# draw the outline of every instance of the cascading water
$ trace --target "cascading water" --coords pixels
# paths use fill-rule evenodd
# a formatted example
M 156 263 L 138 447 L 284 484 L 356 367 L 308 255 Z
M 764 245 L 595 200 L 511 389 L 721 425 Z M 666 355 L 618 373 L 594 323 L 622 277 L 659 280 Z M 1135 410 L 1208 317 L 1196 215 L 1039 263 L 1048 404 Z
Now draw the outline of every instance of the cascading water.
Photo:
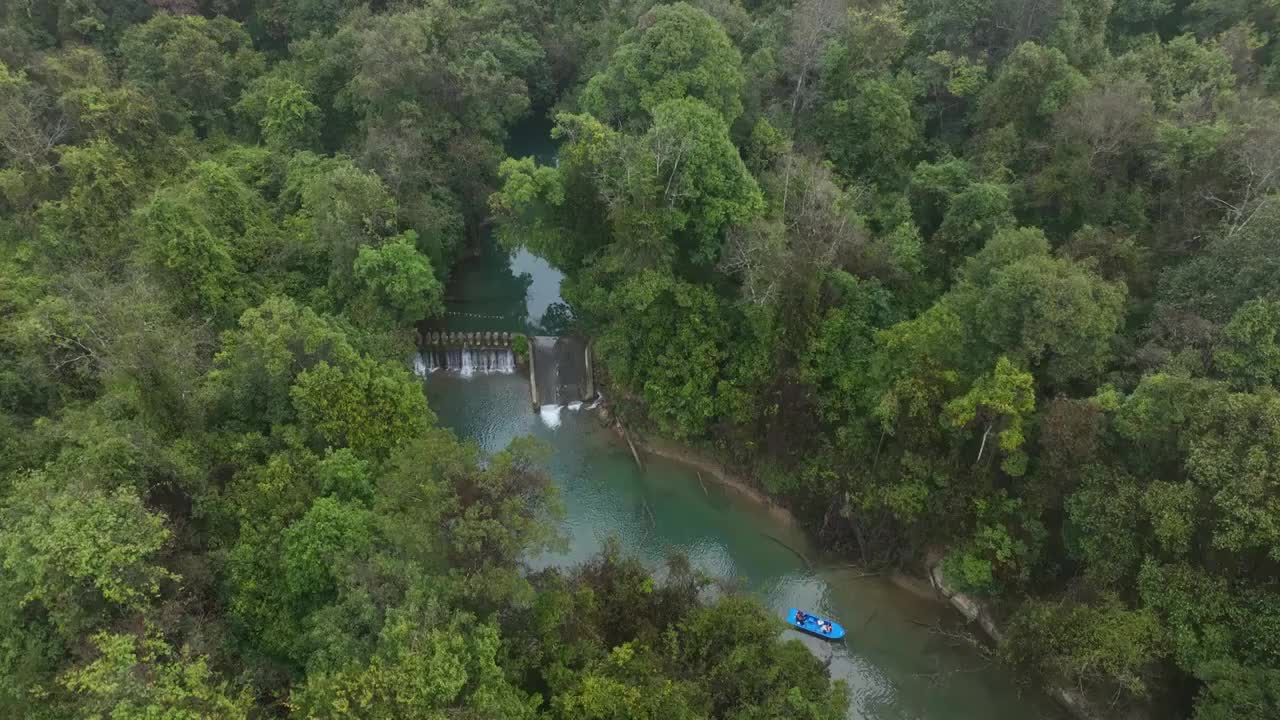
M 514 373 L 516 368 L 513 351 L 507 348 L 464 348 L 437 350 L 428 350 L 418 353 L 414 360 L 414 373 L 422 377 L 436 370 L 457 373 L 464 376 L 495 373 L 504 374 Z
M 551 404 L 541 406 L 539 414 L 543 423 L 550 428 L 557 428 L 561 423 L 561 414 L 563 406 Z
M 586 347 L 579 338 L 570 337 L 536 336 L 531 339 L 532 365 L 535 373 L 534 386 L 536 393 L 534 400 L 543 424 L 553 429 L 560 425 L 562 411 L 566 409 L 574 413 L 584 408 L 584 392 L 591 384 L 587 379 Z
M 582 401 L 573 401 L 564 405 L 550 404 L 542 405 L 539 409 L 539 415 L 543 423 L 549 428 L 553 429 L 560 426 L 562 413 L 566 409 L 572 412 L 578 412 L 584 409 L 593 409 L 598 406 L 602 397 L 598 393 L 589 406 Z

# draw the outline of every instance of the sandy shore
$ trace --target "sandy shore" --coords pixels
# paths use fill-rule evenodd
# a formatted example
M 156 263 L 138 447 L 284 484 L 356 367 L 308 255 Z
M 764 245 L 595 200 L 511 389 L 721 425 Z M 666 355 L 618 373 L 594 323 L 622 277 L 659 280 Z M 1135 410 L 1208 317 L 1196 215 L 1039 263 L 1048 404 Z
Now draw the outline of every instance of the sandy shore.
M 727 470 L 717 461 L 703 453 L 675 442 L 658 439 L 647 439 L 632 435 L 631 440 L 642 454 L 653 455 L 694 468 L 704 479 L 726 487 L 760 505 L 774 518 L 793 526 L 799 526 L 799 522 L 788 509 L 744 478 Z M 884 578 L 897 587 L 919 598 L 943 604 L 947 604 L 924 575 L 913 575 L 901 572 L 890 572 Z M 620 438 L 624 437 L 621 428 L 614 424 L 613 429 Z
M 748 498 L 765 508 L 772 517 L 789 525 L 798 526 L 798 522 L 790 511 L 745 479 L 726 470 L 720 463 L 700 452 L 671 441 L 647 439 L 632 434 L 630 439 L 641 453 L 653 455 L 691 467 L 705 480 L 714 482 Z M 616 434 L 625 438 L 620 427 L 615 423 L 613 427 Z

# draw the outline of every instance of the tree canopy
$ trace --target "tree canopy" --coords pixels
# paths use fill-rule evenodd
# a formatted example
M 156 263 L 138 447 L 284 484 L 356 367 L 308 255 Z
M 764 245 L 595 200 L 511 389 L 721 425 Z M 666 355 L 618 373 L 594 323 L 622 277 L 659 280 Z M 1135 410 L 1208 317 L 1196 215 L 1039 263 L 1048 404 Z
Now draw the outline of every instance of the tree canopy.
M 441 317 L 454 268 L 492 231 L 509 251 L 524 246 L 562 270 L 567 331 L 591 338 L 598 382 L 631 431 L 671 437 L 716 457 L 789 507 L 826 548 L 874 568 L 938 566 L 950 586 L 982 599 L 1006 628 L 998 656 L 1120 712 L 1144 706 L 1160 717 L 1269 719 L 1280 716 L 1280 264 L 1280 11 L 1273 0 L 970 0 L 591 2 L 276 0 L 32 0 L 0 6 L 0 715 L 41 719 L 194 717 L 835 718 L 845 715 L 846 690 L 748 598 L 712 593 L 710 582 L 677 561 L 659 578 L 613 549 L 578 568 L 532 572 L 526 558 L 557 544 L 558 501 L 537 449 L 522 441 L 490 458 L 439 427 L 420 381 L 405 367 L 418 321 Z M 505 157 L 512 128 L 551 122 L 557 161 Z
M 0 717 L 64 720 L 332 718 L 842 718 L 848 691 L 756 601 L 721 592 L 685 562 L 660 575 L 612 550 L 583 565 L 534 572 L 528 561 L 562 547 L 561 508 L 542 447 L 525 438 L 490 456 L 438 425 L 422 381 L 407 367 L 419 321 L 441 317 L 451 272 L 490 228 L 491 196 L 505 179 L 528 178 L 507 209 L 536 199 L 554 213 L 561 182 L 592 184 L 587 223 L 608 222 L 663 250 L 656 290 L 636 285 L 633 307 L 647 306 L 656 328 L 681 303 L 701 304 L 716 319 L 715 295 L 665 273 L 712 274 L 732 228 L 761 212 L 764 194 L 738 154 L 731 128 L 743 111 L 740 51 L 714 17 L 691 6 L 633 8 L 619 16 L 601 3 L 429 2 L 408 4 L 287 0 L 207 2 L 36 1 L 0 7 Z M 583 88 L 599 60 L 613 54 L 634 64 L 598 90 L 617 115 L 606 125 L 566 103 L 562 131 L 589 133 L 563 177 L 518 162 L 500 167 L 509 130 Z M 674 428 L 715 415 L 695 398 L 715 391 L 713 374 L 667 412 Z M 557 262 L 595 263 L 591 234 Z M 667 353 L 664 382 L 681 382 L 678 355 Z M 636 347 L 637 364 L 658 348 Z M 701 329 L 683 324 L 689 343 Z
M 594 337 L 598 369 L 632 432 L 648 431 L 693 444 L 759 484 L 802 517 L 825 544 L 869 564 L 914 567 L 938 560 L 951 585 L 981 597 L 1011 628 L 1000 650 L 1004 659 L 1082 691 L 1105 709 L 1145 705 L 1173 717 L 1262 717 L 1279 713 L 1273 680 L 1280 658 L 1233 629 L 1269 623 L 1280 591 L 1271 417 L 1277 389 L 1275 230 L 1280 127 L 1276 120 L 1278 15 L 1271 3 L 1070 1 L 1053 3 L 800 0 L 794 3 L 658 5 L 599 52 L 593 72 L 557 109 L 558 165 L 508 158 L 491 201 L 505 243 L 526 246 L 561 267 L 579 331 Z

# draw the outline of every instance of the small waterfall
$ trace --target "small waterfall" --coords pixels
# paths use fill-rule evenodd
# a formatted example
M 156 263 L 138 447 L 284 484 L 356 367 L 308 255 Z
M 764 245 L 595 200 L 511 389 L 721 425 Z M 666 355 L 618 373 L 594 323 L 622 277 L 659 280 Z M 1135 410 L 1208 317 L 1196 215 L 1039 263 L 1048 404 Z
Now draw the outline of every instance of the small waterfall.
M 597 394 L 590 406 L 581 401 L 573 401 L 564 405 L 552 404 L 542 405 L 539 409 L 539 415 L 546 426 L 553 429 L 561 426 L 563 410 L 568 410 L 575 413 L 585 409 L 593 409 L 599 405 L 601 396 Z
M 428 350 L 418 354 L 414 361 L 414 373 L 423 376 L 436 370 L 458 373 L 463 376 L 470 376 L 476 374 L 512 374 L 516 369 L 514 354 L 510 348 L 477 349 L 464 347 L 439 350 Z
M 561 423 L 561 413 L 563 406 L 551 404 L 541 406 L 539 414 L 543 423 L 550 428 L 557 428 Z
M 509 349 L 490 349 L 486 350 L 479 350 L 470 352 L 473 371 L 485 373 L 498 373 L 507 374 L 515 371 L 514 355 Z

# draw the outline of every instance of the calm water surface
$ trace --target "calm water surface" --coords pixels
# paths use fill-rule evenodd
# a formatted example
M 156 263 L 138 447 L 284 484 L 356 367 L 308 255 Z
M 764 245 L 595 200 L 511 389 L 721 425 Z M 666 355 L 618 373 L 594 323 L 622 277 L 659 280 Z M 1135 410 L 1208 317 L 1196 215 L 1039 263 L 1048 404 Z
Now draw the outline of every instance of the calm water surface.
M 558 487 L 566 510 L 567 553 L 535 559 L 533 565 L 573 565 L 600 550 L 608 536 L 618 538 L 623 548 L 656 568 L 672 550 L 684 552 L 697 566 L 720 577 L 733 579 L 781 615 L 789 607 L 804 607 L 839 619 L 850 632 L 846 642 L 836 645 L 788 631 L 829 662 L 832 675 L 849 681 L 852 693 L 851 717 L 890 720 L 1016 720 L 1059 717 L 1045 701 L 1022 696 L 1011 679 L 967 648 L 954 646 L 924 628 L 937 620 L 941 609 L 877 578 L 856 578 L 856 571 L 830 569 L 799 533 L 732 491 L 707 483 L 705 493 L 694 472 L 682 466 L 648 456 L 643 472 L 593 412 L 563 410 L 559 426 L 551 428 L 530 407 L 528 380 L 518 375 L 461 377 L 435 372 L 428 381 L 428 398 L 443 423 L 492 454 L 517 436 L 534 435 L 552 447 L 547 469 Z M 808 554 L 814 570 L 778 541 Z
M 427 397 L 442 423 L 491 454 L 503 448 L 514 438 L 533 434 L 552 449 L 547 469 L 559 489 L 566 512 L 567 552 L 533 559 L 533 565 L 572 565 L 598 552 L 612 535 L 623 548 L 656 568 L 672 550 L 685 553 L 697 566 L 720 577 L 732 579 L 781 615 L 789 607 L 802 607 L 839 619 L 850 633 L 844 643 L 832 644 L 787 630 L 828 662 L 833 676 L 847 680 L 852 690 L 851 717 L 884 720 L 1029 720 L 1060 717 L 1044 698 L 1022 695 L 1011 678 L 970 649 L 952 644 L 926 629 L 939 618 L 940 608 L 877 578 L 858 578 L 856 570 L 830 569 L 839 563 L 821 557 L 799 532 L 733 492 L 710 483 L 704 488 L 690 468 L 650 457 L 641 471 L 628 451 L 592 412 L 564 410 L 554 427 L 531 408 L 528 380 L 518 375 L 481 375 L 468 378 L 437 372 L 427 378 Z M 457 270 L 450 282 L 448 327 L 460 330 L 519 330 L 538 327 L 559 302 L 560 273 L 529 253 L 507 254 L 491 244 Z M 554 157 L 548 143 L 536 144 L 546 125 L 516 133 L 512 140 L 545 163 Z M 504 319 L 485 321 L 485 314 Z M 801 561 L 793 549 L 809 557 Z

